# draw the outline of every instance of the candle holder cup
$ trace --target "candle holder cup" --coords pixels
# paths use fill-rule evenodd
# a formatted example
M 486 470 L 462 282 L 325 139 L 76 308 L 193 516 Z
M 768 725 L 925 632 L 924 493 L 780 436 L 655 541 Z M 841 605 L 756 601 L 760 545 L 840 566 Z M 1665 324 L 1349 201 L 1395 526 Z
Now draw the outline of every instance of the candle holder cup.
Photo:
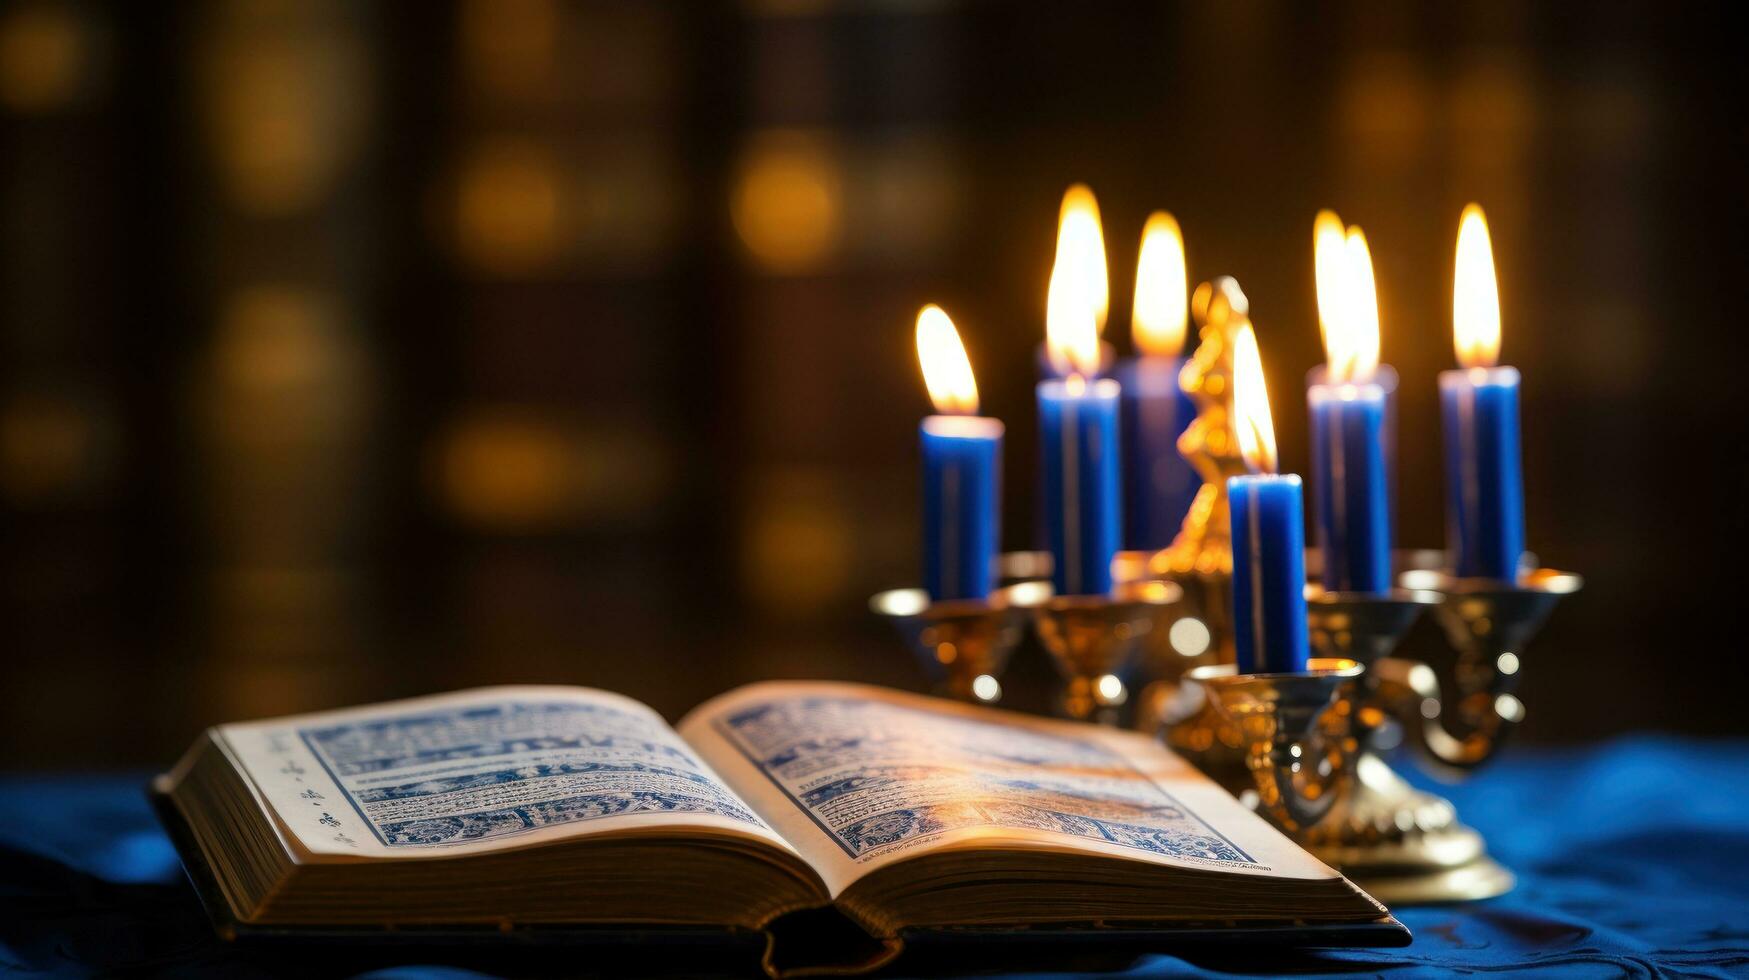
M 1130 696 L 1128 674 L 1141 642 L 1152 632 L 1164 613 L 1182 597 L 1182 590 L 1172 583 L 1157 581 L 1118 583 L 1108 595 L 1054 596 L 1031 608 L 1034 628 L 1065 683 L 1057 701 L 1060 712 L 1072 719 L 1116 725 Z
M 1460 578 L 1428 568 L 1405 571 L 1399 579 L 1405 587 L 1435 593 L 1440 599 L 1433 612 L 1457 654 L 1452 690 L 1442 689 L 1435 671 L 1426 664 L 1386 656 L 1377 663 L 1378 689 L 1394 714 L 1400 719 L 1411 742 L 1438 772 L 1456 778 L 1493 758 L 1522 719 L 1526 710 L 1515 694 L 1526 647 L 1561 600 L 1583 586 L 1580 575 L 1548 569 L 1528 569 L 1516 583 Z
M 1224 615 L 1211 615 L 1202 609 L 1207 603 L 1200 601 L 1205 593 L 1212 597 L 1217 589 L 1225 584 L 1225 577 L 1204 583 L 1192 577 L 1167 576 L 1154 571 L 1152 565 L 1157 552 L 1125 551 L 1119 553 L 1113 564 L 1113 581 L 1122 587 L 1148 581 L 1169 582 L 1181 592 L 1178 602 L 1156 606 L 1151 629 L 1140 639 L 1138 662 L 1144 682 L 1175 685 L 1189 669 L 1208 663 L 1223 662 L 1216 632 Z
M 870 609 L 893 623 L 933 683 L 936 694 L 974 703 L 995 704 L 1002 696 L 1000 679 L 1015 648 L 1022 641 L 1033 608 L 1048 599 L 1051 591 L 1048 582 L 1024 581 L 997 590 L 986 600 L 948 600 L 932 602 L 925 590 L 913 588 L 891 590 L 871 596 Z
M 1341 658 L 1313 658 L 1303 672 L 1238 674 L 1232 665 L 1208 665 L 1191 670 L 1187 678 L 1203 689 L 1214 710 L 1240 733 L 1246 765 L 1254 781 L 1260 811 L 1285 832 L 1300 839 L 1323 823 L 1349 791 L 1352 773 L 1343 718 L 1351 718 L 1347 693 L 1365 669 L 1359 662 Z

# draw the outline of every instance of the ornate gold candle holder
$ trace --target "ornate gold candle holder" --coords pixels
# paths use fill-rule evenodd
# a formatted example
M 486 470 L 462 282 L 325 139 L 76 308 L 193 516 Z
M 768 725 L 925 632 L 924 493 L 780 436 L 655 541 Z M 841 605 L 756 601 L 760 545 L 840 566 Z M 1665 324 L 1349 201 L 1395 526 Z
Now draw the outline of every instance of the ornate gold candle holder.
M 1515 884 L 1512 874 L 1488 857 L 1482 836 L 1459 821 L 1455 808 L 1444 798 L 1412 788 L 1378 754 L 1374 736 L 1388 720 L 1395 719 L 1424 757 L 1443 775 L 1462 774 L 1494 757 L 1525 712 L 1515 693 L 1523 649 L 1561 598 L 1581 587 L 1579 576 L 1548 570 L 1529 571 L 1520 584 L 1457 579 L 1438 571 L 1411 568 L 1399 577 L 1405 588 L 1389 596 L 1322 596 L 1309 602 L 1312 640 L 1322 654 L 1351 656 L 1369 666 L 1353 691 L 1353 791 L 1327 820 L 1302 839 L 1322 859 L 1341 868 L 1384 902 L 1399 904 L 1483 899 L 1506 892 Z M 1454 688 L 1444 694 L 1433 667 L 1393 656 L 1396 646 L 1421 607 L 1432 609 L 1457 653 Z M 1404 555 L 1410 563 L 1442 563 L 1438 551 Z
M 1073 719 L 1115 725 L 1130 695 L 1127 673 L 1142 641 L 1153 631 L 1162 614 L 1182 597 L 1182 591 L 1173 583 L 1157 581 L 1118 583 L 1109 595 L 1054 596 L 1032 608 L 1034 627 L 1065 683 L 1057 704 L 1062 714 Z
M 1520 584 L 1458 580 L 1434 571 L 1412 570 L 1401 575 L 1405 588 L 1381 595 L 1308 592 L 1310 638 L 1322 664 L 1351 661 L 1361 667 L 1321 711 L 1323 730 L 1312 743 L 1300 743 L 1301 753 L 1316 752 L 1326 785 L 1301 786 L 1301 799 L 1270 800 L 1259 778 L 1255 736 L 1239 719 L 1218 677 L 1232 675 L 1231 666 L 1195 668 L 1168 707 L 1161 732 L 1168 742 L 1237 793 L 1232 763 L 1235 745 L 1246 761 L 1245 775 L 1258 787 L 1261 808 L 1324 861 L 1338 867 L 1382 901 L 1397 904 L 1482 899 L 1511 889 L 1513 875 L 1488 857 L 1482 836 L 1459 821 L 1455 808 L 1445 799 L 1413 788 L 1381 758 L 1376 736 L 1393 720 L 1441 772 L 1459 773 L 1475 768 L 1497 752 L 1525 709 L 1513 694 L 1524 647 L 1561 597 L 1580 588 L 1578 576 L 1546 570 L 1528 572 Z M 1424 609 L 1433 611 L 1459 655 L 1453 694 L 1444 695 L 1432 666 L 1393 657 L 1398 644 Z M 1436 552 L 1405 554 L 1409 561 L 1438 562 Z
M 1402 589 L 1386 594 L 1326 593 L 1308 590 L 1309 631 L 1314 648 L 1323 656 L 1352 658 L 1366 667 L 1332 717 L 1341 717 L 1342 727 L 1330 737 L 1347 739 L 1344 749 L 1352 760 L 1350 791 L 1321 824 L 1307 831 L 1300 840 L 1323 860 L 1340 868 L 1383 902 L 1398 903 L 1479 899 L 1510 889 L 1513 876 L 1487 857 L 1480 834 L 1458 822 L 1455 808 L 1445 799 L 1412 787 L 1380 757 L 1374 736 L 1390 719 L 1394 702 L 1381 691 L 1377 665 L 1390 656 L 1425 608 L 1436 608 L 1442 598 L 1434 592 Z
M 932 603 L 925 590 L 913 588 L 890 590 L 872 596 L 869 607 L 876 613 L 891 620 L 932 681 L 937 694 L 975 703 L 995 703 L 1003 696 L 1000 680 L 1015 647 L 1021 642 L 1034 607 L 1050 598 L 1051 590 L 1048 582 L 1024 581 L 998 590 L 987 600 L 950 600 Z
M 1367 748 L 1366 667 L 1352 658 L 1313 657 L 1306 673 L 1236 675 L 1230 665 L 1196 668 L 1188 678 L 1203 689 L 1217 712 L 1239 733 L 1261 813 L 1328 863 L 1332 863 L 1386 904 L 1478 899 L 1510 889 L 1513 876 L 1483 855 L 1479 835 L 1457 824 L 1450 803 L 1412 790 Z
M 1233 665 L 1212 665 L 1192 669 L 1187 678 L 1207 692 L 1209 704 L 1239 733 L 1247 767 L 1253 779 L 1261 812 L 1284 831 L 1300 839 L 1322 824 L 1349 791 L 1352 778 L 1347 728 L 1353 715 L 1340 709 L 1351 703 L 1347 693 L 1365 669 L 1359 662 L 1341 658 L 1313 658 L 1304 672 L 1237 674 Z
M 1561 599 L 1578 591 L 1584 583 L 1580 575 L 1548 569 L 1526 571 L 1518 583 L 1459 578 L 1427 568 L 1404 572 L 1399 579 L 1406 588 L 1437 593 L 1441 599 L 1433 610 L 1456 654 L 1453 690 L 1443 692 L 1436 672 L 1426 664 L 1386 657 L 1376 664 L 1379 690 L 1403 725 L 1410 740 L 1435 767 L 1451 775 L 1460 775 L 1491 759 L 1524 716 L 1525 708 L 1515 695 L 1526 647 Z

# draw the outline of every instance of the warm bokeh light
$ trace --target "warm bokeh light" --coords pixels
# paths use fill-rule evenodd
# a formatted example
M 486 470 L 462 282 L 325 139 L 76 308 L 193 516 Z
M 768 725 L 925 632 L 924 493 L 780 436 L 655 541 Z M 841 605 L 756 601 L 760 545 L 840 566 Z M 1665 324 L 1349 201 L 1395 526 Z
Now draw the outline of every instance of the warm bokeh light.
M 471 523 L 502 528 L 534 528 L 562 525 L 574 504 L 579 464 L 574 443 L 560 427 L 529 412 L 478 411 L 460 419 L 438 444 L 438 464 L 443 496 L 450 510 Z
M 1317 306 L 1321 335 L 1328 353 L 1331 332 L 1341 331 L 1348 306 L 1347 294 L 1351 279 L 1348 269 L 1345 226 L 1339 216 L 1333 211 L 1326 209 L 1318 212 L 1314 224 L 1314 268 Z
M 1053 370 L 1060 377 L 1076 376 L 1091 377 L 1097 373 L 1100 361 L 1100 344 L 1096 311 L 1097 297 L 1084 267 L 1074 263 L 1059 262 L 1050 282 L 1046 319 L 1046 347 Z
M 457 37 L 460 59 L 469 79 L 482 88 L 502 97 L 536 99 L 553 92 L 561 61 L 561 35 L 565 15 L 557 0 L 465 0 L 460 7 Z
M 0 402 L 0 496 L 10 503 L 27 506 L 62 495 L 75 496 L 109 477 L 119 456 L 113 417 L 105 405 L 69 392 L 34 391 Z
M 1057 247 L 1051 278 L 1053 292 L 1060 276 L 1071 275 L 1076 282 L 1091 288 L 1096 332 L 1103 330 L 1109 311 L 1109 280 L 1101 219 L 1097 202 L 1091 189 L 1086 184 L 1074 184 L 1065 192 L 1060 209 Z
M 456 191 L 456 247 L 471 269 L 494 276 L 509 277 L 527 274 L 552 264 L 565 244 L 565 212 L 564 183 L 558 163 L 548 148 L 530 141 L 508 141 L 479 146 L 465 161 L 459 174 Z
M 916 322 L 916 346 L 927 389 L 937 413 L 943 415 L 976 415 L 979 407 L 978 394 L 970 362 L 955 327 L 946 313 L 938 306 L 931 304 L 921 309 Z
M 1150 215 L 1144 229 L 1138 260 L 1132 323 L 1133 336 L 1138 350 L 1146 356 L 1177 357 L 1182 351 L 1188 327 L 1188 294 L 1186 260 L 1181 232 L 1176 220 L 1169 212 L 1157 211 Z
M 1493 367 L 1497 362 L 1501 341 L 1501 328 L 1498 291 L 1490 239 L 1485 217 L 1480 206 L 1472 203 L 1462 213 L 1457 243 L 1453 306 L 1454 341 L 1458 361 L 1464 368 Z
M 370 137 L 376 79 L 369 51 L 342 6 L 290 5 L 275 12 L 246 4 L 219 7 L 210 41 L 197 48 L 202 120 L 213 152 L 217 189 L 242 212 L 255 217 L 284 217 L 317 208 L 335 194 Z
M 795 465 L 763 468 L 751 479 L 740 548 L 738 585 L 753 607 L 764 614 L 786 620 L 802 619 L 842 604 L 853 589 L 856 570 L 852 556 L 862 553 L 857 531 L 863 528 L 855 495 L 842 477 L 823 467 Z
M 758 134 L 744 153 L 731 199 L 731 217 L 738 236 L 764 272 L 789 275 L 806 273 L 818 267 L 837 249 L 843 230 L 844 195 L 842 167 L 836 147 L 822 134 L 783 130 Z
M 1235 335 L 1233 377 L 1234 423 L 1241 455 L 1252 472 L 1274 472 L 1278 463 L 1275 436 L 1259 349 L 1252 326 L 1245 323 Z
M 90 66 L 92 50 L 90 34 L 80 19 L 81 12 L 71 4 L 12 4 L 0 17 L 0 104 L 15 112 L 42 112 L 64 107 L 76 99 Z
M 433 445 L 437 489 L 448 513 L 467 524 L 510 534 L 637 521 L 659 506 L 672 479 L 670 456 L 661 438 L 639 424 L 592 425 L 551 417 L 530 406 L 480 405 L 459 413 Z

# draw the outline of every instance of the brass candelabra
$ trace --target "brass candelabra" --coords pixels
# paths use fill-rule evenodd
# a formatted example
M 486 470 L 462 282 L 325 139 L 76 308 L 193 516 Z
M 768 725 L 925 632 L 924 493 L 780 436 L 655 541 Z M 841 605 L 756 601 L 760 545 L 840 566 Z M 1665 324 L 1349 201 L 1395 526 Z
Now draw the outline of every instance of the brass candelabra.
M 1139 661 L 1143 681 L 1135 720 L 1236 794 L 1254 794 L 1259 810 L 1328 863 L 1339 867 L 1386 903 L 1480 899 L 1509 890 L 1513 876 L 1489 858 L 1481 835 L 1461 823 L 1450 801 L 1414 788 L 1383 759 L 1382 735 L 1399 729 L 1437 775 L 1463 775 L 1494 757 L 1525 713 L 1515 691 L 1528 644 L 1561 598 L 1581 588 L 1580 576 L 1546 569 L 1527 570 L 1513 583 L 1459 579 L 1445 573 L 1442 552 L 1398 552 L 1399 589 L 1383 594 L 1331 594 L 1308 588 L 1309 633 L 1317 655 L 1303 674 L 1236 675 L 1230 612 L 1232 559 L 1226 480 L 1244 471 L 1232 422 L 1232 343 L 1250 313 L 1236 281 L 1223 277 L 1197 287 L 1192 303 L 1200 344 L 1179 378 L 1199 411 L 1178 445 L 1204 481 L 1173 545 L 1159 552 L 1119 554 L 1111 595 L 1054 598 L 1048 585 L 1049 556 L 1030 552 L 1002 556 L 1004 589 L 987 602 L 930 603 L 920 590 L 898 590 L 873 597 L 873 609 L 893 620 L 944 695 L 989 703 L 1000 697 L 1000 672 L 1030 623 L 1064 679 L 1058 709 L 1069 717 L 1111 723 L 1131 696 L 1130 666 Z M 1395 656 L 1398 644 L 1424 611 L 1433 613 L 1457 654 L 1451 680 L 1443 685 L 1433 666 Z

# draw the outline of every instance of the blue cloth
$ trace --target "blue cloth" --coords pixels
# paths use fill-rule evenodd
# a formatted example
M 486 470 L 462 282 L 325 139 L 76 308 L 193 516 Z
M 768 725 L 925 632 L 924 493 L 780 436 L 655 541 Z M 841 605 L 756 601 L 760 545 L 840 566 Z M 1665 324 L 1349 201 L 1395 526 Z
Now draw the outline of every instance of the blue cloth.
M 1290 972 L 1302 975 L 1443 975 L 1454 971 L 1573 976 L 1749 976 L 1749 741 L 1700 741 L 1637 736 L 1577 751 L 1515 751 L 1468 783 L 1440 788 L 1489 839 L 1493 853 L 1520 875 L 1519 888 L 1500 899 L 1471 905 L 1397 910 L 1416 938 L 1408 949 L 1301 953 L 1273 951 L 1146 956 L 1113 972 L 1123 977 L 1216 976 Z M 142 794 L 143 776 L 9 777 L 0 785 L 0 974 L 75 976 L 128 970 L 198 976 L 366 975 L 400 980 L 481 976 L 509 969 L 493 952 L 443 965 L 398 962 L 407 952 L 366 955 L 320 950 L 307 959 L 230 947 L 214 938 Z M 545 973 L 600 968 L 561 957 Z M 1020 962 L 1036 969 L 1049 961 L 1036 949 Z M 654 951 L 636 962 L 657 969 L 666 954 Z

